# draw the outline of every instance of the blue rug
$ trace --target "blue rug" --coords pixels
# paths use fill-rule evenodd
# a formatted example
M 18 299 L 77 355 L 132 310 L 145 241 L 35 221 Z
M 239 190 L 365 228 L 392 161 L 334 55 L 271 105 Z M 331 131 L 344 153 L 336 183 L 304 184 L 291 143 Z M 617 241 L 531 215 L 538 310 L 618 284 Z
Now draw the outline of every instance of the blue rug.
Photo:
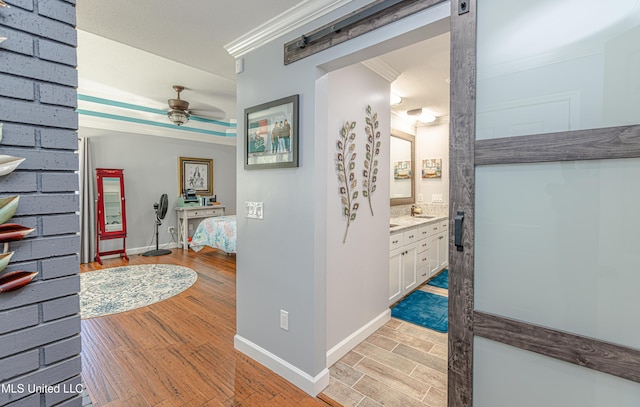
M 430 280 L 427 284 L 433 286 L 445 289 L 448 289 L 448 269 L 446 269 L 441 272 L 435 277 Z
M 412 293 L 391 309 L 391 315 L 396 318 L 440 332 L 448 333 L 448 298 L 443 296 L 438 295 L 418 290 Z

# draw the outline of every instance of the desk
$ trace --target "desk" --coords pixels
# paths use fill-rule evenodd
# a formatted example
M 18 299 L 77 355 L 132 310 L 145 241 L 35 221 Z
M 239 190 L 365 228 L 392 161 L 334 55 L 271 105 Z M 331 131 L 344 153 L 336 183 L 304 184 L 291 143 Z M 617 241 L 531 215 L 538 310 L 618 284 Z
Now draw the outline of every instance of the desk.
M 178 243 L 184 250 L 188 250 L 189 228 L 189 220 L 196 219 L 201 219 L 218 216 L 223 216 L 225 207 L 221 205 L 216 205 L 212 206 L 184 207 L 176 207 L 177 221 Z

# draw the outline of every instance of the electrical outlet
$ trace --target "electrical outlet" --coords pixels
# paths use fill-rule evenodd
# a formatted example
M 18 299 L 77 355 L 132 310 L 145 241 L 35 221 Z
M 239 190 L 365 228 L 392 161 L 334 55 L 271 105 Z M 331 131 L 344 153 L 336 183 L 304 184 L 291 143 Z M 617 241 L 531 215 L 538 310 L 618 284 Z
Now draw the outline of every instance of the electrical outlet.
M 289 317 L 288 312 L 284 310 L 280 310 L 280 328 L 286 331 L 290 330 L 289 329 Z

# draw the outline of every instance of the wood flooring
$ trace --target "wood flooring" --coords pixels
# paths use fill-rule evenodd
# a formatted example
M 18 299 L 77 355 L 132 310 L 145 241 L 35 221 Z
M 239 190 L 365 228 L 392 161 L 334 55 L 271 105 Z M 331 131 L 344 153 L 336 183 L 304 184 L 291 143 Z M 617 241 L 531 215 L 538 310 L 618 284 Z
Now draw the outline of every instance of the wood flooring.
M 355 407 L 379 407 L 383 406 L 400 407 L 447 407 L 447 334 L 433 331 L 392 317 L 390 321 L 356 347 L 330 368 L 330 385 L 318 396 L 334 406 Z M 423 285 L 418 289 L 447 297 L 448 290 L 427 285 Z
M 81 272 L 125 265 L 157 263 L 174 264 L 191 268 L 198 273 L 198 280 L 194 285 L 179 295 L 152 305 L 123 313 L 82 320 L 82 352 L 83 378 L 94 405 L 98 407 L 147 407 L 191 406 L 196 407 L 231 406 L 237 407 L 248 406 L 300 407 L 327 406 L 322 400 L 312 397 L 250 358 L 234 350 L 233 338 L 236 331 L 235 310 L 235 258 L 215 249 L 206 248 L 198 253 L 175 248 L 170 255 L 154 257 L 131 256 L 128 263 L 121 259 L 105 259 L 103 267 L 96 263 L 81 266 Z

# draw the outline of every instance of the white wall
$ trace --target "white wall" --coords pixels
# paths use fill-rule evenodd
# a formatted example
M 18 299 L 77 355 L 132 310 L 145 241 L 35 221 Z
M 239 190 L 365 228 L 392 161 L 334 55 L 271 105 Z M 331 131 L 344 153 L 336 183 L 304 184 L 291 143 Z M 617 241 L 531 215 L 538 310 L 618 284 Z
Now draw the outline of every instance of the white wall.
M 390 83 L 361 64 L 356 64 L 328 74 L 329 100 L 328 132 L 325 138 L 327 142 L 327 221 L 327 327 L 327 346 L 330 350 L 388 309 L 388 271 L 389 165 L 389 149 L 390 115 L 389 105 Z M 358 179 L 359 203 L 355 221 L 350 225 L 346 241 L 343 245 L 346 222 L 342 212 L 335 162 L 337 141 L 342 127 L 346 120 L 351 122 L 356 121 L 356 167 L 355 174 Z M 372 105 L 372 111 L 378 114 L 381 144 L 376 189 L 372 195 L 373 217 L 367 199 L 363 197 L 361 180 L 367 140 L 365 129 L 366 105 Z M 340 354 L 350 350 L 348 345 L 336 351 Z
M 333 146 L 329 151 L 326 136 L 336 130 L 330 129 L 327 98 L 329 81 L 322 76 L 326 73 L 447 31 L 450 3 L 442 4 L 289 65 L 283 65 L 283 44 L 360 7 L 369 2 L 362 0 L 352 3 L 274 41 L 243 55 L 245 71 L 237 75 L 238 117 L 244 117 L 243 109 L 294 94 L 300 94 L 300 167 L 290 169 L 244 170 L 244 140 L 238 139 L 237 181 L 238 185 L 237 201 L 241 207 L 244 201 L 264 201 L 264 220 L 238 218 L 237 299 L 237 324 L 236 347 L 312 394 L 319 392 L 328 382 L 326 360 L 328 325 L 327 269 L 329 261 L 329 249 L 328 206 L 334 207 L 338 198 L 327 187 L 329 173 L 333 178 Z M 289 331 L 279 329 L 279 316 L 281 308 L 289 312 Z M 389 229 L 386 225 L 377 232 L 387 239 Z M 238 134 L 243 134 L 245 124 L 239 119 Z M 356 308 L 341 310 L 345 313 L 360 312 Z
M 235 147 L 207 143 L 186 141 L 162 137 L 111 132 L 106 132 L 101 136 L 90 136 L 92 164 L 94 168 L 111 168 L 124 169 L 127 227 L 128 234 L 126 243 L 128 249 L 145 248 L 151 244 L 154 230 L 155 214 L 153 207 L 163 193 L 167 193 L 169 200 L 169 210 L 159 229 L 160 246 L 173 242 L 167 231 L 167 226 L 176 226 L 175 210 L 178 193 L 178 156 L 214 159 L 214 188 L 218 201 L 225 205 L 227 213 L 235 213 L 236 201 L 236 164 Z M 106 248 L 116 242 L 104 242 L 101 247 Z M 79 129 L 79 135 L 83 136 L 83 129 Z M 121 240 L 116 243 L 121 246 Z
M 443 194 L 443 204 L 449 204 L 449 121 L 440 119 L 437 123 L 428 125 L 421 125 L 417 126 L 416 146 L 415 145 L 416 157 L 416 202 L 418 202 L 421 194 L 423 199 L 423 203 L 432 203 L 432 194 Z M 423 159 L 442 158 L 442 178 L 423 179 L 421 169 Z

